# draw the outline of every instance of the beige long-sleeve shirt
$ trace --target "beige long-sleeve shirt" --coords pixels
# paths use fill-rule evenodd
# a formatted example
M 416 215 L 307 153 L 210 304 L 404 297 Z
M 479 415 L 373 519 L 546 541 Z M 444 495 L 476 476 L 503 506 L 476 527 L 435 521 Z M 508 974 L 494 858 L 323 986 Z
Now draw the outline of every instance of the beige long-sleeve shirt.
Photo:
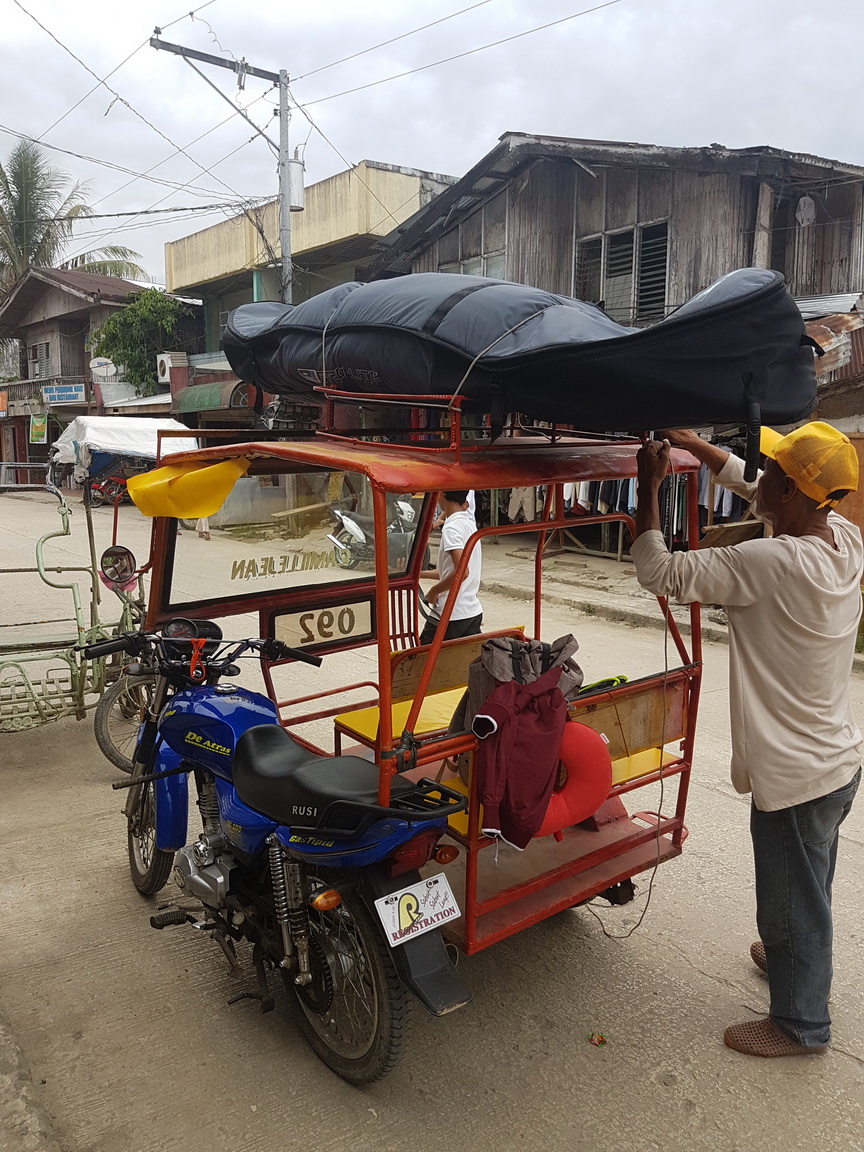
M 655 594 L 667 596 L 681 603 L 698 602 L 725 604 L 729 623 L 729 688 L 733 785 L 739 793 L 751 792 L 757 808 L 764 811 L 778 810 L 820 797 L 847 784 L 859 768 L 862 737 L 850 710 L 849 683 L 861 604 L 861 583 L 864 552 L 860 530 L 833 511 L 828 517 L 836 547 L 815 536 L 779 536 L 730 546 L 670 554 L 659 530 L 642 534 L 630 549 L 640 584 Z M 717 482 L 751 501 L 757 485 L 743 482 L 743 462 L 732 455 L 717 477 Z

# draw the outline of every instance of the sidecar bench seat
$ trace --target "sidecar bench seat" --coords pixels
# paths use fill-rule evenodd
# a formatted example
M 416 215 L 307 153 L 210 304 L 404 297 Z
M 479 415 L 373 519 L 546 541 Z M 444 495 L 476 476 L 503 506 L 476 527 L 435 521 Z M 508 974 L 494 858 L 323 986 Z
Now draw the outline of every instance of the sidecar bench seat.
M 308 827 L 340 828 L 349 831 L 356 829 L 364 816 L 362 809 L 341 804 L 337 810 L 332 807 L 341 801 L 354 805 L 377 806 L 379 771 L 375 763 L 353 756 L 327 757 L 314 754 L 304 748 L 281 726 L 274 724 L 252 726 L 238 740 L 233 759 L 233 781 L 238 797 L 247 805 L 280 824 Z M 391 786 L 393 799 L 416 790 L 416 785 L 403 777 L 394 777 Z
M 491 637 L 502 636 L 524 640 L 524 628 L 514 627 L 450 640 L 443 643 L 413 730 L 418 737 L 447 731 L 454 713 L 467 687 L 469 665 L 480 656 L 482 645 Z M 429 645 L 391 652 L 391 730 L 397 738 L 404 729 L 430 648 Z M 380 707 L 373 706 L 345 712 L 336 716 L 334 722 L 337 753 L 341 751 L 341 739 L 343 735 L 380 753 L 379 736 Z

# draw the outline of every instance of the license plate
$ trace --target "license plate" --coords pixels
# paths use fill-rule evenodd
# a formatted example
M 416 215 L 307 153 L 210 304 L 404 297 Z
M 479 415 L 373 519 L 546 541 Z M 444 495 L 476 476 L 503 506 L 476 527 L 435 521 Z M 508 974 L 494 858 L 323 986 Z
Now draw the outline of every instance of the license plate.
M 412 938 L 439 927 L 462 916 L 445 874 L 439 874 L 397 891 L 375 901 L 375 906 L 390 946 L 395 947 Z

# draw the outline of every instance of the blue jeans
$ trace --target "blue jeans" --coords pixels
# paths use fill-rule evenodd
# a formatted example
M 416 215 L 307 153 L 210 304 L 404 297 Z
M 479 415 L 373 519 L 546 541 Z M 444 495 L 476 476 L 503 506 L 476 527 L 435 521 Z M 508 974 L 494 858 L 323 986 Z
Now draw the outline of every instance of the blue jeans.
M 832 976 L 832 942 L 833 934 L 831 902 L 840 826 L 850 811 L 861 777 L 860 769 L 849 784 L 823 797 L 778 811 L 763 812 L 751 804 L 751 833 L 754 850 L 758 933 L 765 947 L 770 995 L 770 1017 L 775 1025 L 803 1046 L 816 1047 L 829 1043 L 831 1023 L 828 1008 Z

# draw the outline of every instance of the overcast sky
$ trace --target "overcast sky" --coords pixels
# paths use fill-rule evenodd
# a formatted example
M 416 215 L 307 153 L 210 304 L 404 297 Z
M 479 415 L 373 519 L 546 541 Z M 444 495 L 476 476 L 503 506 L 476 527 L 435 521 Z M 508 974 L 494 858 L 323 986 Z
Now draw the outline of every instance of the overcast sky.
M 468 7 L 471 0 L 326 0 L 300 4 L 281 0 L 212 0 L 191 19 L 178 0 L 20 0 L 23 6 L 101 79 L 132 54 L 107 82 L 149 125 L 105 89 L 85 69 L 11 0 L 2 0 L 0 124 L 54 146 L 150 175 L 140 179 L 54 151 L 53 162 L 87 184 L 95 213 L 229 202 L 276 192 L 275 159 L 270 149 L 228 106 L 182 59 L 146 45 L 156 24 L 165 39 L 274 71 L 287 67 L 295 96 L 327 140 L 295 109 L 291 121 L 292 144 L 306 145 L 307 185 L 341 170 L 349 164 L 366 158 L 460 176 L 508 131 L 674 145 L 774 146 L 864 164 L 861 82 L 864 53 L 864 0 L 626 0 L 489 49 L 351 94 L 327 98 L 590 9 L 596 0 L 486 0 L 442 23 L 330 68 L 335 61 Z M 153 280 L 163 279 L 163 244 L 213 223 L 224 214 L 219 210 L 187 219 L 155 216 L 89 222 L 72 251 L 120 242 L 139 251 Z M 239 97 L 233 73 L 202 65 L 202 70 L 278 140 L 268 83 L 250 78 Z M 0 157 L 5 158 L 15 138 L 0 133 Z M 190 187 L 181 191 L 153 182 L 154 177 Z

